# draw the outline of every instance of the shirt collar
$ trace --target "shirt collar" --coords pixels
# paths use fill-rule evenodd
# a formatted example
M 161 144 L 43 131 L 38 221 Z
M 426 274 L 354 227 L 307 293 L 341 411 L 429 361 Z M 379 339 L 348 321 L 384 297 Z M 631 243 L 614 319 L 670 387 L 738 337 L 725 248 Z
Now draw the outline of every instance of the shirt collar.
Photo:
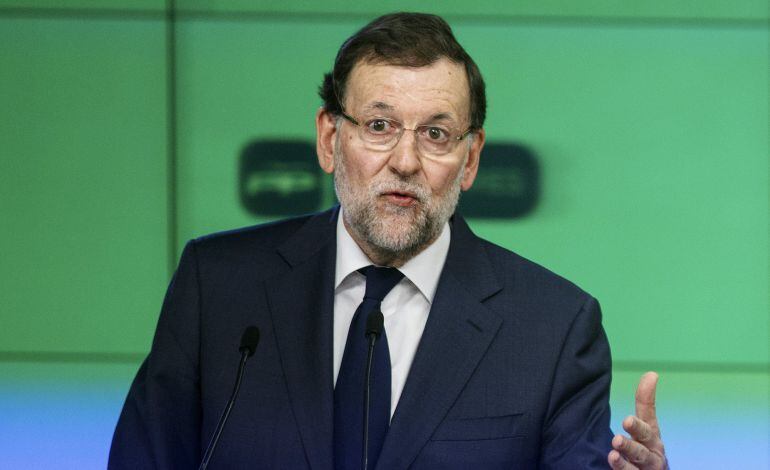
M 416 256 L 409 260 L 399 269 L 418 289 L 430 304 L 432 302 L 448 252 L 451 237 L 449 225 L 445 223 L 439 236 L 436 240 Z M 344 225 L 343 220 L 343 210 L 341 207 L 337 222 L 336 235 L 337 244 L 335 274 L 335 290 L 346 277 L 359 269 L 373 264 L 350 235 Z

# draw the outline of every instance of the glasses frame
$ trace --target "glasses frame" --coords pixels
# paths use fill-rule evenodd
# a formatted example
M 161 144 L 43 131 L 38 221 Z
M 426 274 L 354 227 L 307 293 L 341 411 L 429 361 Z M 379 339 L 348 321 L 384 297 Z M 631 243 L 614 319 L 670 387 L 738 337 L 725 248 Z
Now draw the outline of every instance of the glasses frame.
M 340 113 L 342 117 L 351 123 L 360 128 L 363 126 L 357 120 L 348 114 L 343 110 L 341 110 Z M 472 126 L 456 137 L 452 139 L 456 142 L 462 141 L 464 139 L 474 131 Z M 399 122 L 402 130 L 398 136 L 395 140 L 393 145 L 391 149 L 398 145 L 398 143 L 403 135 L 403 131 L 408 130 L 416 133 L 417 129 L 410 129 L 402 126 L 404 124 Z M 446 154 L 453 152 L 454 148 L 446 153 Z M 395 122 L 399 121 L 389 120 Z M 417 126 L 420 127 L 425 127 L 423 126 Z

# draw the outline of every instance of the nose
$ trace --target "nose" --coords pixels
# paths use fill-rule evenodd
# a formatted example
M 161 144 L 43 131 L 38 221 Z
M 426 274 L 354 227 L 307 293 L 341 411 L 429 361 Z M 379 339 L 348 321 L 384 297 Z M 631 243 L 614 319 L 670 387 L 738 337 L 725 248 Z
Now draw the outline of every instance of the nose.
M 404 129 L 403 133 L 396 145 L 391 151 L 390 159 L 388 163 L 391 169 L 396 173 L 403 176 L 408 176 L 417 172 L 421 167 L 421 163 L 417 146 L 417 136 L 415 132 L 408 129 Z

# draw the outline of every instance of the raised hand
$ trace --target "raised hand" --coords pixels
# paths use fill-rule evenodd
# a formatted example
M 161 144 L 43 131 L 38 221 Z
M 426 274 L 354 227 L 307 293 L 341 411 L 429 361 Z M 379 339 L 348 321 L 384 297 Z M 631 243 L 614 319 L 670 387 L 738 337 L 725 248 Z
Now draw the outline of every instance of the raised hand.
M 613 470 L 668 470 L 668 465 L 656 415 L 655 398 L 658 375 L 654 372 L 647 372 L 641 378 L 636 392 L 635 401 L 636 411 L 635 416 L 627 416 L 623 421 L 622 425 L 625 431 L 629 433 L 630 438 L 619 434 L 614 436 L 612 443 L 613 450 L 608 454 L 608 462 Z

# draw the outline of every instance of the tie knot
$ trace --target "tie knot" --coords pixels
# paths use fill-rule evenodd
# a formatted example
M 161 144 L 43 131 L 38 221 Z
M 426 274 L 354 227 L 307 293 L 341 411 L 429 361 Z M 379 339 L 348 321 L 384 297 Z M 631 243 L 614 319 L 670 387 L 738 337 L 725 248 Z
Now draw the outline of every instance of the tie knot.
M 366 290 L 364 298 L 375 300 L 380 303 L 384 298 L 401 279 L 404 275 L 397 268 L 379 267 L 371 265 L 358 271 L 366 276 Z

